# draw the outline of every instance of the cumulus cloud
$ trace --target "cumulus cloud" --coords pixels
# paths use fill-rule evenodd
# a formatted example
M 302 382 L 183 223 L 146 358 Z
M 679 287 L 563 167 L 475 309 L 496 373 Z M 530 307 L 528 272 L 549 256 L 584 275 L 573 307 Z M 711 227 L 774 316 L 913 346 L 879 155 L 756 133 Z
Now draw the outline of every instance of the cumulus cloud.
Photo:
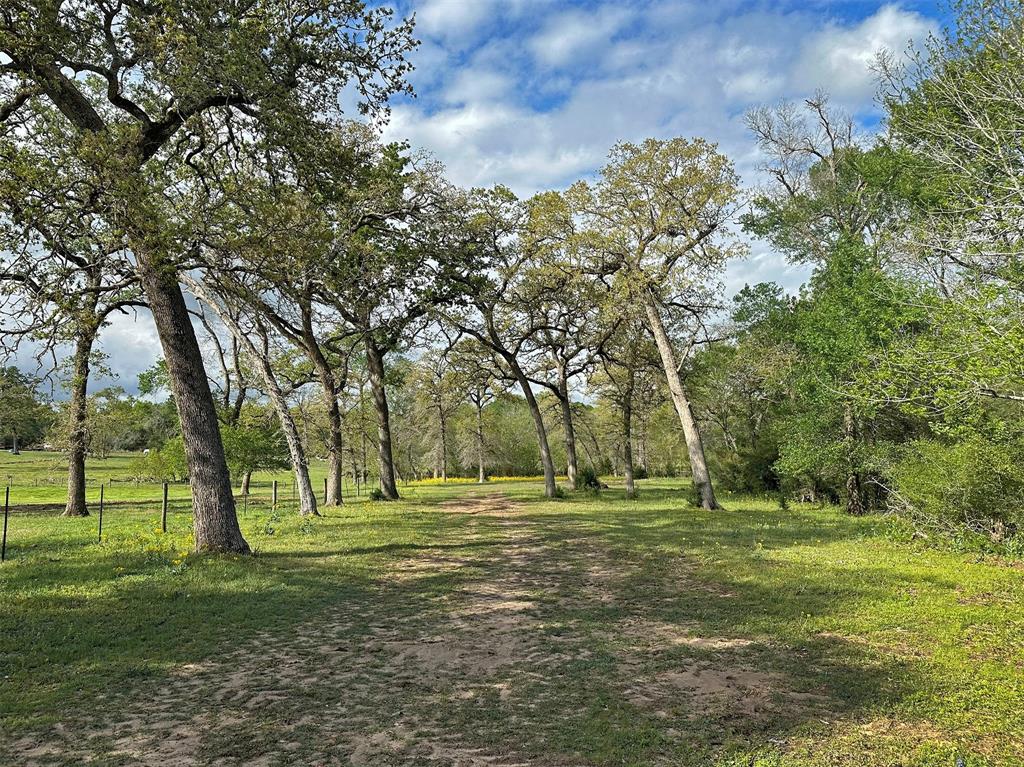
M 933 20 L 895 5 L 880 5 L 870 16 L 844 19 L 786 6 L 660 2 L 628 5 L 610 2 L 583 10 L 576 8 L 499 25 L 460 65 L 451 58 L 453 68 L 414 102 L 397 106 L 387 137 L 410 139 L 413 145 L 434 151 L 449 168 L 454 181 L 464 185 L 504 183 L 525 194 L 594 172 L 615 140 L 639 140 L 648 136 L 701 135 L 719 142 L 736 160 L 743 175 L 754 182 L 756 155 L 741 121 L 745 111 L 756 104 L 806 96 L 821 87 L 856 116 L 874 121 L 872 61 L 878 49 L 904 50 L 910 38 L 921 40 L 934 26 Z
M 626 8 L 613 5 L 599 8 L 596 12 L 586 12 L 575 10 L 564 12 L 550 19 L 530 41 L 529 46 L 536 60 L 542 65 L 553 67 L 562 67 L 584 63 L 601 53 L 609 44 L 618 31 L 628 22 L 630 15 Z
M 442 40 L 452 45 L 466 45 L 495 12 L 495 3 L 490 0 L 426 0 L 416 5 L 417 32 L 426 37 Z
M 846 27 L 833 22 L 812 37 L 804 47 L 794 69 L 794 79 L 797 85 L 811 89 L 817 84 L 825 83 L 834 99 L 850 104 L 856 104 L 872 98 L 876 85 L 872 67 L 878 53 L 884 51 L 900 56 L 906 53 L 911 39 L 921 43 L 934 28 L 934 23 L 918 14 L 904 10 L 894 5 L 886 5 L 857 25 Z

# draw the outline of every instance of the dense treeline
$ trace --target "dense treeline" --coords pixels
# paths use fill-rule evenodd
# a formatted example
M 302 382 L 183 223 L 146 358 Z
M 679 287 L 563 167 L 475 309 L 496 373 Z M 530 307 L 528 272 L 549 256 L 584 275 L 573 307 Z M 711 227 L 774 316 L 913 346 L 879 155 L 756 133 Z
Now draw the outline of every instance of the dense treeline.
M 340 92 L 354 93 L 365 113 L 382 114 L 391 95 L 405 91 L 412 26 L 358 3 L 261 3 L 261 19 L 209 2 L 160 5 L 77 0 L 38 14 L 16 2 L 0 18 L 0 201 L 2 205 L 4 350 L 15 351 L 26 341 L 65 356 L 66 400 L 32 419 L 3 419 L 5 436 L 52 441 L 70 454 L 67 515 L 85 515 L 84 455 L 156 446 L 138 471 L 188 476 L 193 487 L 197 548 L 247 551 L 235 520 L 232 482 L 246 485 L 253 472 L 290 464 L 295 472 L 301 514 L 318 514 L 318 496 L 308 477 L 311 456 L 328 461 L 327 504 L 341 503 L 342 476 L 375 481 L 382 499 L 398 499 L 402 479 L 542 474 L 547 496 L 594 481 L 594 473 L 622 475 L 629 496 L 642 475 L 688 473 L 698 506 L 718 508 L 715 486 L 844 504 L 850 514 L 895 508 L 920 522 L 1005 537 L 1015 534 L 1022 514 L 1020 260 L 1024 117 L 1024 20 L 1018 3 L 978 0 L 962 6 L 957 31 L 934 41 L 907 66 L 880 59 L 884 129 L 865 136 L 823 96 L 756 110 L 747 117 L 768 181 L 748 200 L 729 158 L 701 138 L 618 143 L 595 178 L 521 200 L 505 187 L 464 190 L 451 185 L 437 162 L 401 144 L 382 145 L 373 129 L 340 113 Z M 141 390 L 170 405 L 88 390 L 98 336 L 112 314 L 142 305 L 153 313 L 166 359 L 143 377 Z M 726 264 L 745 255 L 743 234 L 761 239 L 812 274 L 796 297 L 773 284 L 752 285 L 725 302 L 720 284 Z M 0 401 L 31 395 L 34 384 L 10 369 Z

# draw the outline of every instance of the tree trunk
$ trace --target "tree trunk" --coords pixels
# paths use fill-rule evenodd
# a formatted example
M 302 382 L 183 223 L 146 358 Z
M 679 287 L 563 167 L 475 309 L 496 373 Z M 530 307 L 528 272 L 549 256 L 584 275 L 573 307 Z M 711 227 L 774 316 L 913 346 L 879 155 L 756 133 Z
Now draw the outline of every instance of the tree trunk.
M 342 447 L 342 419 L 338 399 L 338 384 L 333 371 L 318 342 L 313 329 L 312 310 L 307 306 L 302 307 L 302 336 L 303 346 L 314 365 L 320 384 L 328 416 L 329 428 L 327 438 L 328 464 L 327 487 L 325 497 L 325 505 L 341 505 L 343 501 L 342 494 L 343 460 Z
M 12 434 L 12 442 L 11 455 L 20 455 L 20 449 L 18 439 L 18 435 L 16 432 Z
M 304 516 L 319 516 L 316 495 L 311 482 L 307 455 L 294 418 L 289 407 L 287 399 L 265 354 L 260 354 L 247 337 L 240 338 L 249 348 L 250 354 L 260 369 L 268 396 L 276 412 L 285 438 L 296 479 L 299 501 L 299 515 Z
M 70 419 L 68 484 L 66 506 L 62 516 L 73 517 L 84 517 L 89 515 L 86 499 L 86 481 L 85 464 L 87 448 L 87 390 L 90 373 L 90 362 L 91 352 L 95 338 L 94 328 L 82 326 L 77 335 L 73 363 L 69 408 Z
M 325 497 L 325 505 L 341 505 L 343 501 L 342 492 L 343 462 L 342 419 L 332 374 L 324 359 L 324 367 L 317 362 L 317 370 L 328 418 L 328 431 L 327 438 L 328 460 L 327 489 Z
M 201 551 L 249 553 L 250 549 L 239 528 L 230 479 L 213 399 L 196 336 L 175 271 L 147 254 L 143 241 L 134 243 L 139 275 L 158 331 L 180 420 L 192 492 L 195 549 Z
M 395 477 L 389 410 L 386 393 L 383 355 L 373 338 L 368 336 L 365 343 L 372 397 L 377 415 L 379 443 L 380 487 L 384 497 L 389 500 L 399 500 Z
M 478 483 L 482 484 L 486 482 L 486 477 L 484 455 L 485 450 L 483 429 L 482 412 L 482 406 L 477 405 L 476 410 L 476 440 L 478 467 Z
M 310 478 L 307 455 L 295 421 L 284 395 L 269 364 L 264 360 L 261 365 L 268 391 L 267 393 L 277 413 L 287 444 L 295 475 L 299 499 L 299 515 L 304 516 L 319 516 L 316 497 Z
M 516 378 L 527 402 L 535 427 L 543 470 L 546 497 L 551 498 L 557 495 L 557 489 L 554 466 L 541 411 L 529 381 L 513 354 L 502 354 Z
M 564 431 L 564 436 L 567 460 L 567 476 L 570 487 L 574 490 L 578 490 L 578 466 L 577 449 L 571 404 L 568 388 L 568 384 L 564 371 L 560 371 L 558 390 L 558 398 L 561 409 Z
M 688 452 L 693 484 L 700 497 L 702 508 L 709 510 L 720 508 L 716 500 L 699 430 L 680 378 L 674 352 L 657 307 L 652 296 L 648 293 L 645 297 L 645 311 L 660 354 L 671 395 L 683 430 Z
M 626 498 L 632 500 L 635 496 L 635 485 L 632 440 L 632 387 L 629 387 L 624 394 L 622 402 L 623 455 L 625 480 Z
M 848 470 L 846 482 L 847 504 L 847 513 L 859 517 L 865 513 L 862 484 L 860 473 L 854 468 L 853 451 L 857 435 L 855 418 L 850 403 L 845 403 L 844 408 L 844 438 L 847 454 Z
M 447 429 L 446 418 L 442 407 L 440 405 L 438 409 L 439 421 L 439 446 L 440 454 L 439 458 L 440 464 L 442 482 L 447 482 Z

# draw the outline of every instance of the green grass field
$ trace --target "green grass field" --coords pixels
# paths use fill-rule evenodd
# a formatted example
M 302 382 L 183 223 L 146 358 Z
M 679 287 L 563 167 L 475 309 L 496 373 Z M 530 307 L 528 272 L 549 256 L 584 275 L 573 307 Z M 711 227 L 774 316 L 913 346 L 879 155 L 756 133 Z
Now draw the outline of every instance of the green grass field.
M 16 456 L 5 451 L 0 453 L 0 492 L 6 486 L 11 486 L 11 505 L 18 509 L 27 506 L 63 507 L 66 497 L 66 457 L 60 453 L 39 451 L 25 451 Z M 104 484 L 104 504 L 118 505 L 146 503 L 159 504 L 162 498 L 162 484 L 157 482 L 135 482 L 131 476 L 130 464 L 136 458 L 136 454 L 114 454 L 104 459 L 90 457 L 87 462 L 87 500 L 91 503 L 99 502 L 100 484 Z M 292 502 L 294 480 L 292 473 L 288 471 L 258 472 L 252 476 L 250 495 L 260 499 L 270 499 L 273 480 L 279 482 L 279 501 L 283 503 Z M 171 482 L 168 489 L 168 496 L 171 501 L 187 502 L 191 495 L 188 483 Z M 310 468 L 314 490 L 321 494 L 327 466 L 321 461 L 313 461 Z M 342 493 L 366 492 L 363 488 L 358 488 L 347 478 Z
M 125 506 L 106 514 L 104 542 L 95 543 L 96 521 L 25 510 L 11 518 L 8 561 L 0 571 L 0 764 L 531 765 L 902 765 L 1024 765 L 1024 570 L 1017 564 L 921 548 L 889 537 L 884 519 L 852 519 L 835 510 L 803 507 L 782 511 L 765 502 L 725 497 L 726 511 L 704 512 L 688 507 L 682 481 L 644 481 L 639 501 L 626 502 L 620 488 L 545 502 L 536 483 L 407 486 L 403 502 L 388 504 L 358 499 L 311 521 L 256 500 L 240 522 L 257 555 L 251 558 L 190 556 L 189 515 L 178 505 L 165 536 L 153 511 Z

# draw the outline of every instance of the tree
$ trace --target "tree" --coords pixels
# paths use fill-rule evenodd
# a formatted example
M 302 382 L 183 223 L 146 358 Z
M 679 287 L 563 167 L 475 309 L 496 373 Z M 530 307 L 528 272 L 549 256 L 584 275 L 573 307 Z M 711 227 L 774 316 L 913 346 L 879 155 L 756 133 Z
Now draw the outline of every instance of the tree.
M 412 44 L 409 24 L 387 29 L 388 10 L 366 10 L 360 2 L 264 2 L 254 14 L 248 8 L 198 2 L 109 4 L 101 0 L 27 2 L 11 0 L 0 11 L 0 50 L 7 59 L 0 67 L 0 127 L 38 157 L 71 154 L 101 183 L 94 184 L 102 193 L 87 202 L 89 212 L 105 215 L 130 248 L 161 339 L 179 412 L 192 481 L 196 548 L 203 550 L 248 552 L 239 530 L 217 418 L 198 345 L 178 279 L 184 253 L 181 228 L 188 223 L 171 219 L 164 202 L 192 179 L 190 158 L 224 151 L 232 143 L 278 144 L 314 138 L 338 114 L 338 91 L 353 82 L 366 110 L 378 109 L 391 93 L 404 88 L 404 54 Z M 48 103 L 58 110 L 62 120 L 54 126 L 48 119 Z
M 531 380 L 549 390 L 557 400 L 564 431 L 568 480 L 573 489 L 578 489 L 578 459 L 571 390 L 573 381 L 593 367 L 607 338 L 615 330 L 616 322 L 598 323 L 601 306 L 606 297 L 606 286 L 587 270 L 584 250 L 580 247 L 571 210 L 564 197 L 554 191 L 535 196 L 528 203 L 528 218 L 525 226 L 524 245 L 530 257 L 524 266 L 520 299 L 523 303 L 523 310 L 530 318 L 529 325 L 536 329 L 529 341 L 528 355 L 536 358 L 535 370 L 531 371 Z
M 534 425 L 545 482 L 545 495 L 553 498 L 557 493 L 555 470 L 542 413 L 528 376 L 519 358 L 537 329 L 522 311 L 523 303 L 516 294 L 522 289 L 523 267 L 528 258 L 519 240 L 525 217 L 524 207 L 511 191 L 501 186 L 489 190 L 473 190 L 464 201 L 458 224 L 458 242 L 453 244 L 487 265 L 487 269 L 478 268 L 453 277 L 461 287 L 466 305 L 444 312 L 444 320 L 488 349 L 503 368 L 503 376 L 519 385 L 527 404 Z
M 51 419 L 51 411 L 40 399 L 36 391 L 36 382 L 28 376 L 14 367 L 0 368 L 0 439 L 11 441 L 11 453 L 18 454 L 22 445 L 34 443 L 41 439 Z
M 881 59 L 883 98 L 888 114 L 888 145 L 897 153 L 902 170 L 910 172 L 900 190 L 910 207 L 906 233 L 912 246 L 907 252 L 940 283 L 956 283 L 961 274 L 988 282 L 1004 282 L 1018 291 L 1024 289 L 1018 256 L 1022 237 L 1018 214 L 1024 204 L 1024 158 L 1015 149 L 1024 128 L 1024 95 L 1020 85 L 1024 72 L 1024 9 L 1018 0 L 966 0 L 956 3 L 957 21 L 944 35 L 931 38 L 924 51 L 911 57 L 905 66 L 889 55 Z
M 650 372 L 657 358 L 657 350 L 651 347 L 640 317 L 635 313 L 618 318 L 614 325 L 614 331 L 599 348 L 600 367 L 590 376 L 590 388 L 611 401 L 618 412 L 624 478 L 627 498 L 635 498 L 634 440 L 633 436 L 634 406 L 637 392 L 645 372 Z
M 20 151 L 16 141 L 0 138 L 0 318 L 0 347 L 8 355 L 29 342 L 38 361 L 55 356 L 71 345 L 71 358 L 66 383 L 70 399 L 67 411 L 68 490 L 64 516 L 87 516 L 85 462 L 87 446 L 87 394 L 96 340 L 109 315 L 143 305 L 136 277 L 121 242 L 98 217 L 68 215 L 69 200 L 74 200 L 73 207 L 82 207 L 84 201 L 99 193 L 77 163 L 67 167 L 43 157 L 41 165 L 30 162 Z
M 776 464 L 779 457 L 779 445 L 786 417 L 791 412 L 797 355 L 793 343 L 793 303 L 775 283 L 762 283 L 744 287 L 733 299 L 730 318 L 722 329 L 727 338 L 702 350 L 693 356 L 688 375 L 695 411 L 706 426 L 704 433 L 708 440 L 710 460 L 721 483 L 733 491 L 758 492 L 782 490 Z
M 308 468 L 308 460 L 305 446 L 290 408 L 285 389 L 281 384 L 273 362 L 275 355 L 270 332 L 260 317 L 246 318 L 238 306 L 230 304 L 230 291 L 223 289 L 217 291 L 188 274 L 181 276 L 195 297 L 211 308 L 242 348 L 252 366 L 260 373 L 265 393 L 278 417 L 295 473 L 299 499 L 299 513 L 303 516 L 318 516 L 316 495 L 313 489 Z M 215 279 L 211 274 L 206 279 Z
M 452 439 L 450 421 L 462 401 L 463 392 L 449 356 L 451 349 L 437 348 L 427 348 L 414 365 L 411 383 L 420 401 L 420 423 L 426 415 L 426 420 L 434 425 L 420 433 L 433 436 L 433 455 L 434 477 L 447 482 Z
M 451 363 L 458 386 L 472 405 L 474 418 L 473 428 L 472 457 L 476 462 L 478 473 L 478 482 L 482 484 L 487 481 L 486 458 L 487 452 L 484 428 L 484 408 L 496 398 L 498 392 L 496 367 L 490 351 L 476 340 L 472 338 L 464 338 L 455 344 L 451 351 Z
M 738 181 L 730 160 L 705 140 L 677 138 L 668 140 L 649 139 L 638 145 L 623 142 L 615 146 L 596 183 L 578 182 L 567 193 L 571 206 L 583 220 L 583 237 L 596 262 L 594 270 L 616 276 L 618 295 L 643 307 L 658 349 L 667 381 L 686 440 L 694 486 L 705 509 L 718 508 L 699 429 L 679 372 L 680 360 L 669 333 L 664 314 L 673 310 L 689 318 L 697 330 L 691 330 L 691 347 L 707 313 L 713 306 L 717 275 L 728 259 L 741 254 L 740 246 L 725 236 L 725 228 L 737 207 Z
M 366 360 L 369 384 L 376 417 L 380 488 L 385 499 L 398 499 L 391 419 L 387 391 L 387 356 L 397 351 L 425 324 L 428 313 L 451 302 L 458 291 L 457 276 L 470 267 L 461 251 L 445 246 L 447 235 L 441 213 L 449 192 L 441 179 L 438 165 L 421 157 L 407 157 L 401 145 L 382 147 L 370 172 L 370 187 L 378 186 L 384 205 L 377 200 L 369 211 L 359 209 L 342 217 L 331 244 L 332 251 L 345 256 L 332 258 L 325 282 L 324 301 L 345 320 L 361 341 Z
M 222 425 L 222 433 L 228 461 L 234 475 L 240 482 L 241 491 L 244 496 L 249 494 L 251 476 L 256 471 L 284 469 L 288 468 L 288 453 L 280 429 L 274 425 L 274 415 L 259 407 L 247 407 L 235 423 Z
M 791 445 L 783 450 L 783 464 L 791 473 L 800 467 L 830 474 L 836 466 L 844 466 L 847 511 L 854 515 L 865 513 L 865 486 L 870 452 L 865 446 L 874 427 L 865 421 L 873 409 L 853 392 L 852 383 L 873 349 L 901 325 L 896 299 L 903 289 L 884 274 L 884 260 L 892 242 L 893 198 L 889 191 L 893 174 L 892 157 L 884 151 L 865 150 L 854 131 L 851 119 L 829 108 L 827 98 L 820 94 L 806 101 L 803 109 L 785 104 L 773 110 L 754 110 L 747 120 L 768 160 L 765 168 L 778 182 L 755 199 L 752 212 L 744 217 L 745 229 L 766 239 L 794 260 L 815 265 L 815 276 L 795 315 L 794 341 L 801 358 L 797 395 L 809 398 L 802 410 L 803 417 L 790 420 Z M 822 429 L 835 428 L 838 442 Z

